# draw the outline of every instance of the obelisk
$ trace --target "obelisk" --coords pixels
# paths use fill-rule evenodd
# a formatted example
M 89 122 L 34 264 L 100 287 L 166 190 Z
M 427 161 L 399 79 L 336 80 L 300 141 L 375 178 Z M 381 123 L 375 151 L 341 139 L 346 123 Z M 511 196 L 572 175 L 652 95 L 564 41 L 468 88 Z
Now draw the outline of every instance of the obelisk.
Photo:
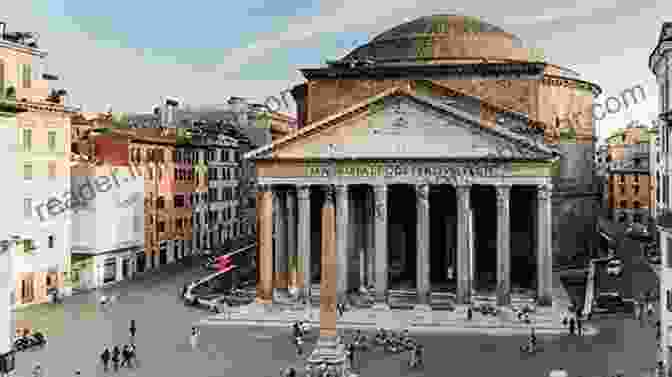
M 315 349 L 306 361 L 314 367 L 324 364 L 336 369 L 338 376 L 348 376 L 349 372 L 347 371 L 345 349 L 338 336 L 336 327 L 337 317 L 336 309 L 337 289 L 336 280 L 338 276 L 337 271 L 338 262 L 336 252 L 336 228 L 334 200 L 334 186 L 325 186 L 325 198 L 321 214 L 322 220 L 322 259 L 320 294 L 320 332 L 318 341 Z

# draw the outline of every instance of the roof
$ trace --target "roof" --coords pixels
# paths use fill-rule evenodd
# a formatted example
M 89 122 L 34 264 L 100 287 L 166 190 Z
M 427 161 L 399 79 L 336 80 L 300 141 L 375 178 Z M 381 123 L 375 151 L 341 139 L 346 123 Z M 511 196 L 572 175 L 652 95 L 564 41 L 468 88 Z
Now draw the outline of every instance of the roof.
M 524 49 L 522 40 L 518 37 L 497 26 L 473 17 L 454 14 L 439 14 L 430 16 L 424 16 L 394 27 L 378 35 L 368 43 L 357 48 L 347 55 L 343 60 L 372 60 L 378 63 L 385 61 L 423 61 L 427 59 L 451 59 L 480 58 L 530 61 L 530 53 Z M 427 38 L 431 38 L 430 46 L 426 45 Z M 430 47 L 426 51 L 423 47 Z
M 259 158 L 269 152 L 271 152 L 295 140 L 304 135 L 312 133 L 317 130 L 321 131 L 338 123 L 343 119 L 363 108 L 369 106 L 386 97 L 397 95 L 403 95 L 443 112 L 447 112 L 454 114 L 475 124 L 487 124 L 482 130 L 504 138 L 514 142 L 526 144 L 531 148 L 550 155 L 557 156 L 561 154 L 557 149 L 542 143 L 536 143 L 531 139 L 511 131 L 493 122 L 490 122 L 467 112 L 445 104 L 428 97 L 416 94 L 415 92 L 399 87 L 394 87 L 384 91 L 377 95 L 369 98 L 342 111 L 298 130 L 269 144 L 263 146 L 246 154 L 244 158 Z

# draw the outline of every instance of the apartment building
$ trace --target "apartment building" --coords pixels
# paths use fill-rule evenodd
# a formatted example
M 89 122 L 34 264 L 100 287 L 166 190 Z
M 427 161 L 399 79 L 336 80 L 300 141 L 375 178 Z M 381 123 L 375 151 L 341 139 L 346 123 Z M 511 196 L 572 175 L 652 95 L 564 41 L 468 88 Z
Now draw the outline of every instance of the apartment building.
M 625 224 L 638 223 L 645 225 L 651 224 L 650 209 L 655 203 L 651 195 L 653 187 L 653 180 L 650 174 L 649 160 L 650 156 L 650 137 L 651 129 L 641 126 L 633 126 L 616 131 L 607 141 L 607 164 L 608 200 L 611 220 Z
M 92 141 L 90 150 L 86 150 L 83 143 L 74 143 L 73 164 L 71 172 L 73 192 L 78 194 L 78 200 L 71 208 L 73 212 L 71 269 L 74 289 L 85 290 L 100 287 L 133 277 L 139 271 L 136 263 L 138 254 L 143 253 L 144 241 L 144 202 L 144 181 L 129 163 L 127 145 L 129 140 L 126 136 L 97 132 L 95 128 L 87 137 Z
M 176 134 L 176 143 L 174 159 L 175 167 L 174 169 L 176 190 L 174 199 L 175 215 L 175 237 L 172 241 L 173 251 L 170 262 L 181 259 L 185 256 L 191 254 L 193 235 L 193 197 L 197 191 L 197 187 L 200 180 L 197 183 L 197 169 L 198 165 L 193 163 L 197 160 L 197 151 L 187 142 L 180 139 L 180 135 Z M 173 134 L 174 129 L 168 129 L 169 134 Z
M 22 247 L 25 252 L 18 253 L 14 260 L 14 270 L 16 278 L 16 293 L 15 302 L 18 306 L 46 302 L 49 298 L 48 292 L 56 290 L 65 295 L 70 293 L 68 281 L 71 218 L 67 215 L 51 216 L 54 211 L 46 206 L 55 193 L 70 192 L 70 175 L 69 164 L 71 128 L 70 115 L 74 110 L 64 105 L 65 90 L 50 90 L 49 81 L 57 80 L 56 76 L 47 73 L 46 66 L 47 51 L 40 49 L 36 33 L 9 32 L 6 23 L 0 23 L 0 98 L 5 104 L 3 108 L 15 114 L 16 160 L 16 171 L 7 171 L 8 175 L 14 175 L 19 178 L 11 197 L 4 199 L 22 204 L 22 219 L 11 218 L 5 225 L 6 232 L 20 235 L 25 241 Z
M 671 362 L 670 358 L 672 343 L 672 225 L 671 197 L 669 188 L 672 163 L 672 156 L 670 152 L 672 141 L 672 22 L 665 22 L 662 26 L 658 41 L 649 58 L 648 64 L 649 68 L 656 78 L 659 88 L 658 138 L 660 139 L 660 178 L 656 181 L 661 188 L 658 203 L 656 223 L 659 234 L 662 261 L 660 278 L 661 316 L 661 337 L 658 360 L 663 362 L 665 366 L 665 372 L 668 372 Z

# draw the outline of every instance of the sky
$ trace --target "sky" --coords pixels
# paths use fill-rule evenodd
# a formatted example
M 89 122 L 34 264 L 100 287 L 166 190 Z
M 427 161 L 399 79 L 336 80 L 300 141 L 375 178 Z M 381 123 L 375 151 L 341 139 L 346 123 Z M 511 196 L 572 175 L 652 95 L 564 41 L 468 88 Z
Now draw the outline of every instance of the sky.
M 329 59 L 341 58 L 349 51 L 390 28 L 419 17 L 435 14 L 459 14 L 477 17 L 518 36 L 527 47 L 543 49 L 546 61 L 578 71 L 583 79 L 599 85 L 604 93 L 595 100 L 601 104 L 610 96 L 619 97 L 623 90 L 641 85 L 646 92 L 646 100 L 598 121 L 598 136 L 602 137 L 633 120 L 648 124 L 657 116 L 658 89 L 648 65 L 648 58 L 656 43 L 665 18 L 661 15 L 672 14 L 672 0 L 619 1 L 615 0 L 553 1 L 547 0 L 494 2 L 490 0 L 428 1 L 389 0 L 381 1 L 329 0 L 241 1 L 192 0 L 187 3 L 152 0 L 89 1 L 85 0 L 9 0 L 12 6 L 3 8 L 0 20 L 8 23 L 8 31 L 37 31 L 40 35 L 40 47 L 48 51 L 48 71 L 61 77 L 54 87 L 68 89 L 71 103 L 82 105 L 85 111 L 105 111 L 109 107 L 118 112 L 147 112 L 165 96 L 174 96 L 193 106 L 224 103 L 229 96 L 244 97 L 259 101 L 305 81 L 298 69 L 319 67 Z

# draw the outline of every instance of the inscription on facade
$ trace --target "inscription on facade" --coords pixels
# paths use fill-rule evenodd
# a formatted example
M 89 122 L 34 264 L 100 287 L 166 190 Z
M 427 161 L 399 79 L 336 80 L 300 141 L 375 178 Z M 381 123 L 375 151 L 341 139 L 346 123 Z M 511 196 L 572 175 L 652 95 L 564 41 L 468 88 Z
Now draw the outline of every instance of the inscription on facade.
M 398 177 L 419 178 L 460 177 L 495 177 L 503 175 L 503 168 L 501 165 L 482 163 L 463 164 L 449 163 L 436 163 L 432 164 L 418 163 L 337 163 L 334 165 L 315 165 L 306 167 L 306 175 L 310 177 L 381 177 L 394 178 Z

